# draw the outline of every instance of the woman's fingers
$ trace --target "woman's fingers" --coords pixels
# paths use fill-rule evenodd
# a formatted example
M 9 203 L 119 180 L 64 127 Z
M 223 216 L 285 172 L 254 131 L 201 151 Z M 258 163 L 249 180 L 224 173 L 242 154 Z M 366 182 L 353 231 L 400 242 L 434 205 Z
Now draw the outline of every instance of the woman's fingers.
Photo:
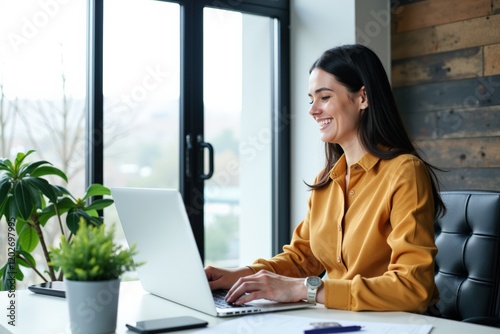
M 253 274 L 253 270 L 247 267 L 243 267 L 235 269 L 225 269 L 214 267 L 208 266 L 204 269 L 209 283 L 211 290 L 224 289 L 228 289 L 233 286 L 236 281 L 241 277 L 248 275 Z
M 282 302 L 295 301 L 300 300 L 298 289 L 303 286 L 303 279 L 297 278 L 291 278 L 279 275 L 266 271 L 260 271 L 258 273 L 238 279 L 228 292 L 226 298 L 226 302 L 238 304 L 246 303 L 253 300 L 262 298 L 275 301 Z

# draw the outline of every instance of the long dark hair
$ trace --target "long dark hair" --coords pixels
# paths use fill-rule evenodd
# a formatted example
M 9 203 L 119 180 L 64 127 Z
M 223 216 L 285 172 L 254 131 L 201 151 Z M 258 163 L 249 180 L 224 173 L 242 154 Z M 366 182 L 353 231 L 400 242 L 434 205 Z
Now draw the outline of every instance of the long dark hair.
M 382 159 L 391 159 L 402 154 L 411 154 L 418 157 L 426 166 L 431 177 L 432 190 L 435 206 L 435 217 L 445 213 L 446 209 L 439 192 L 439 183 L 435 171 L 439 169 L 431 165 L 420 157 L 406 132 L 397 106 L 392 91 L 387 75 L 382 64 L 376 54 L 367 47 L 360 45 L 343 45 L 326 51 L 315 61 L 310 70 L 318 68 L 331 74 L 351 92 L 358 92 L 364 85 L 368 102 L 368 106 L 361 115 L 358 128 L 360 139 L 364 147 L 373 155 Z M 331 180 L 328 173 L 344 152 L 339 144 L 325 142 L 326 165 L 315 184 L 309 186 L 313 190 L 326 186 Z

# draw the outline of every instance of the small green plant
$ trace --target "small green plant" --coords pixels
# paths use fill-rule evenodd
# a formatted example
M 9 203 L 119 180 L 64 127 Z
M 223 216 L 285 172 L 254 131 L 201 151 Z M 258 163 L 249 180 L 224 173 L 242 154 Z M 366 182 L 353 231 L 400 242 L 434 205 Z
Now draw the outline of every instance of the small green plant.
M 89 224 L 102 225 L 102 217 L 99 217 L 98 212 L 112 204 L 112 199 L 100 198 L 105 195 L 110 195 L 110 190 L 99 183 L 90 185 L 84 195 L 80 198 L 74 196 L 64 187 L 50 183 L 44 177 L 49 176 L 57 177 L 68 183 L 67 177 L 64 172 L 53 166 L 50 162 L 43 160 L 31 162 L 25 162 L 26 158 L 36 151 L 31 150 L 25 153 L 18 153 L 14 159 L 0 158 L 0 219 L 4 218 L 9 225 L 8 239 L 8 249 L 9 259 L 4 264 L 0 264 L 0 290 L 5 289 L 9 282 L 21 281 L 25 278 L 21 267 L 31 268 L 44 282 L 62 280 L 62 273 L 51 265 L 51 256 L 44 229 L 47 224 L 58 224 L 59 232 L 63 238 L 70 241 L 77 232 L 82 218 Z M 40 270 L 40 263 L 36 262 L 33 254 L 37 245 L 41 246 L 46 266 Z M 67 227 L 68 233 L 63 227 L 63 217 Z
M 94 226 L 81 222 L 79 231 L 71 243 L 61 237 L 61 243 L 59 248 L 52 248 L 52 264 L 61 268 L 66 279 L 77 281 L 98 281 L 116 279 L 122 276 L 123 273 L 134 270 L 143 263 L 135 263 L 132 258 L 137 252 L 134 244 L 128 250 L 114 243 L 115 226 L 113 224 L 107 231 L 104 225 Z

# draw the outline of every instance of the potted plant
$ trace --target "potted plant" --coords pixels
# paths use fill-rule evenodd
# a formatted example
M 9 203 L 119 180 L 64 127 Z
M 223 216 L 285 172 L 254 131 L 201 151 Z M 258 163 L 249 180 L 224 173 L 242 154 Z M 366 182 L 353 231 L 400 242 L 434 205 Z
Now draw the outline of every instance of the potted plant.
M 46 241 L 47 234 L 43 231 L 47 224 L 57 223 L 59 232 L 66 240 L 71 241 L 72 237 L 77 231 L 82 217 L 87 224 L 102 225 L 102 217 L 98 216 L 98 211 L 112 204 L 113 199 L 100 198 L 105 195 L 110 195 L 110 190 L 99 184 L 92 184 L 81 198 L 75 197 L 65 188 L 59 185 L 51 184 L 45 177 L 50 176 L 59 178 L 67 183 L 68 179 L 63 171 L 53 166 L 50 162 L 42 160 L 29 163 L 24 160 L 35 151 L 31 150 L 26 153 L 18 153 L 14 160 L 0 159 L 0 219 L 4 216 L 11 230 L 15 228 L 16 236 L 15 241 L 9 242 L 8 254 L 9 258 L 2 266 L 0 262 L 0 290 L 4 290 L 9 282 L 22 281 L 25 277 L 20 267 L 31 268 L 44 282 L 62 280 L 62 273 L 51 265 L 50 245 Z M 41 268 L 32 255 L 35 249 L 40 244 L 45 261 Z M 63 219 L 64 215 L 68 232 L 63 227 Z M 9 233 L 10 240 L 14 240 L 13 233 Z
M 120 282 L 122 274 L 128 271 L 135 270 L 142 263 L 134 263 L 132 256 L 136 255 L 135 244 L 128 249 L 114 243 L 114 224 L 107 231 L 104 225 L 94 226 L 82 222 L 78 232 L 71 243 L 62 236 L 59 248 L 52 248 L 52 264 L 63 270 L 72 332 L 95 334 L 114 332 L 116 328 L 117 312 Z

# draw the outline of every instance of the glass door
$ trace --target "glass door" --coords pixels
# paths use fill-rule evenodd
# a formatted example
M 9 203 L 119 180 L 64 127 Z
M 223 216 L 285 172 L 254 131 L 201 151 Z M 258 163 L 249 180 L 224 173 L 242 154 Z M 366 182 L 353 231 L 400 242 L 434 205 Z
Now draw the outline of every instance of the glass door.
M 230 267 L 248 264 L 258 257 L 268 257 L 272 255 L 272 162 L 274 82 L 274 35 L 275 19 L 268 17 L 212 8 L 204 8 L 203 16 L 204 28 L 203 70 L 204 84 L 203 88 L 204 116 L 204 140 L 213 146 L 213 176 L 204 182 L 205 264 Z
M 104 4 L 103 27 L 103 92 L 104 184 L 110 186 L 177 188 L 182 194 L 200 254 L 207 265 L 234 266 L 245 264 L 259 257 L 268 257 L 283 245 L 282 240 L 289 240 L 289 195 L 288 42 L 288 23 L 288 2 L 280 0 L 266 6 L 256 0 L 214 8 L 212 1 L 107 0 Z M 117 220 L 116 212 L 105 212 L 108 221 Z
M 179 188 L 179 139 L 180 135 L 179 116 L 180 68 L 180 5 L 172 3 L 148 0 L 106 0 L 104 4 L 103 73 L 104 119 L 104 184 L 109 187 Z M 108 221 L 118 220 L 114 206 L 105 213 Z M 121 230 L 117 228 L 117 233 L 123 237 Z

